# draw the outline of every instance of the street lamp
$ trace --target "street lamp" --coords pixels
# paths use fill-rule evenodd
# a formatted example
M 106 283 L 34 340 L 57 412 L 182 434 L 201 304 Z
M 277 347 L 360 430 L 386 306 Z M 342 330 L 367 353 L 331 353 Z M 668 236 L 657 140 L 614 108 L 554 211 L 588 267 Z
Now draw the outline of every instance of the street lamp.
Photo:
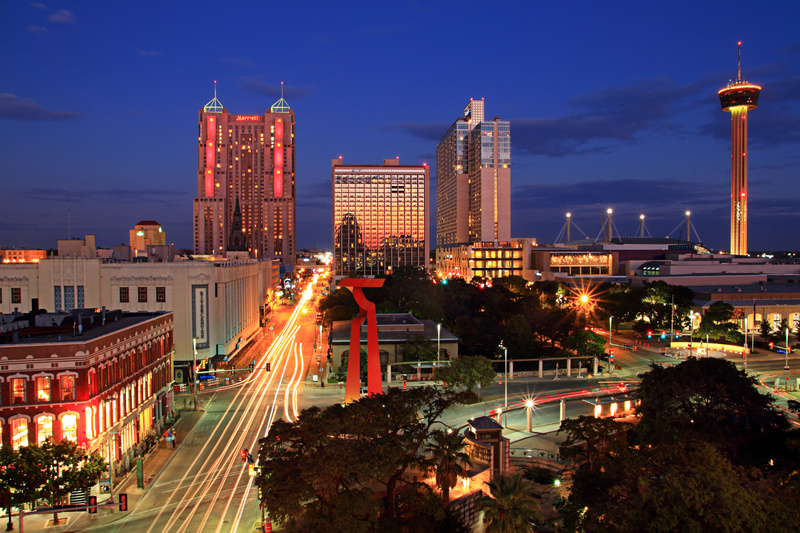
M 526 400 L 527 420 L 527 432 L 530 433 L 532 432 L 532 413 L 534 405 L 534 401 L 531 399 Z
M 504 410 L 507 410 L 508 406 L 508 370 L 507 351 L 507 347 L 504 346 L 502 340 L 498 347 L 504 350 L 504 384 L 505 388 L 504 397 Z
M 785 378 L 785 383 L 784 387 L 788 392 L 788 383 L 789 365 L 788 361 L 789 347 L 788 341 L 789 329 L 790 328 L 786 327 L 785 332 L 785 364 L 784 368 Z
M 440 365 L 440 342 L 441 324 L 437 322 L 437 369 Z
M 197 339 L 193 337 L 193 364 L 192 368 L 194 401 L 194 410 L 197 411 L 198 400 L 197 399 L 197 352 L 196 343 Z
M 690 328 L 691 334 L 690 332 L 689 353 L 690 358 L 692 355 L 693 333 L 694 329 L 694 319 L 695 313 L 692 311 L 690 311 Z

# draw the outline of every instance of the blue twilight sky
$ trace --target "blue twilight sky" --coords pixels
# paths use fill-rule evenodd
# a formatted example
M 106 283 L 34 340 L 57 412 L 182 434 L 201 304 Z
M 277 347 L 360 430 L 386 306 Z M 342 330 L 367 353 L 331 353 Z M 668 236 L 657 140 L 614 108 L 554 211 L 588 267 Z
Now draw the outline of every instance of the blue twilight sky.
M 759 106 L 749 118 L 750 249 L 798 249 L 800 227 L 800 2 L 778 0 L 766 3 L 677 1 L 563 2 L 437 0 L 382 2 L 100 1 L 0 0 L 0 174 L 5 200 L 0 211 L 0 246 L 54 247 L 58 238 L 94 233 L 105 247 L 128 241 L 128 230 L 141 219 L 156 219 L 177 247 L 192 247 L 192 199 L 197 193 L 197 111 L 213 97 L 213 80 L 218 80 L 218 98 L 232 114 L 262 114 L 279 96 L 281 80 L 297 121 L 297 247 L 331 248 L 330 160 L 340 155 L 350 164 L 377 164 L 397 155 L 404 164 L 431 164 L 431 222 L 435 221 L 435 145 L 471 97 L 486 99 L 486 115 L 512 121 L 512 236 L 554 242 L 569 210 L 577 226 L 593 238 L 601 231 L 599 209 L 614 208 L 614 223 L 623 236 L 636 233 L 641 212 L 652 236 L 677 236 L 686 209 L 703 242 L 714 249 L 728 249 L 730 180 L 730 118 L 721 111 L 716 91 L 736 76 L 736 41 L 743 41 L 743 78 L 763 86 Z

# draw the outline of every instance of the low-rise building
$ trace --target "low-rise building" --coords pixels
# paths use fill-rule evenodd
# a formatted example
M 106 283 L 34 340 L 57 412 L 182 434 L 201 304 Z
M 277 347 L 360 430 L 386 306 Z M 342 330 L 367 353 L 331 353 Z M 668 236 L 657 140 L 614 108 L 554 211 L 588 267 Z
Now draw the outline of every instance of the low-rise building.
M 125 313 L 103 309 L 76 309 L 69 313 L 38 313 L 12 317 L 18 322 L 25 322 L 24 327 L 0 334 L 0 437 L 2 444 L 16 449 L 31 444 L 40 444 L 48 437 L 58 442 L 67 438 L 91 451 L 97 451 L 109 461 L 123 461 L 128 469 L 138 445 L 150 435 L 162 428 L 164 420 L 172 410 L 172 368 L 174 318 L 172 313 Z

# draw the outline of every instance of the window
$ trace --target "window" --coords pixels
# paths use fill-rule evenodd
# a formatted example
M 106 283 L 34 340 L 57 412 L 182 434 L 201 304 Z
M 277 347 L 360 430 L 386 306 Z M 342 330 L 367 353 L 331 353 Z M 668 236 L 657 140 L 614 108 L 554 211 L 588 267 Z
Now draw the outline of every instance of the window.
M 138 302 L 141 303 L 146 303 L 147 301 L 147 287 L 138 287 Z
M 40 376 L 35 378 L 36 401 L 40 403 L 45 402 L 50 402 L 51 400 L 50 378 L 48 377 Z
M 60 311 L 62 307 L 61 298 L 61 286 L 54 286 L 54 303 L 55 311 Z
M 129 301 L 129 288 L 127 287 L 119 287 L 119 299 L 120 303 L 128 303 Z
M 23 418 L 16 418 L 11 421 L 12 441 L 12 447 L 14 451 L 18 451 L 21 447 L 28 446 L 28 422 Z
M 75 376 L 70 375 L 60 376 L 62 394 L 60 399 L 63 401 L 76 401 L 75 386 Z M 91 381 L 91 374 L 89 374 L 90 378 Z
M 10 378 L 11 400 L 11 404 L 22 404 L 26 403 L 26 380 L 23 378 Z
M 39 417 L 36 426 L 37 424 L 36 442 L 40 447 L 48 437 L 51 438 L 53 437 L 53 417 L 49 415 L 44 415 Z
M 89 440 L 93 439 L 96 436 L 95 431 L 95 418 L 93 410 L 93 407 L 85 407 L 85 418 L 86 422 L 85 429 L 86 438 Z
M 156 302 L 161 303 L 165 303 L 166 301 L 166 292 L 165 287 L 156 287 Z
M 17 287 L 12 287 L 11 290 L 11 303 L 14 304 L 20 304 L 21 302 L 21 288 Z
M 77 441 L 77 415 L 73 414 L 67 414 L 62 417 L 61 421 L 62 431 L 62 438 L 68 440 L 75 442 Z

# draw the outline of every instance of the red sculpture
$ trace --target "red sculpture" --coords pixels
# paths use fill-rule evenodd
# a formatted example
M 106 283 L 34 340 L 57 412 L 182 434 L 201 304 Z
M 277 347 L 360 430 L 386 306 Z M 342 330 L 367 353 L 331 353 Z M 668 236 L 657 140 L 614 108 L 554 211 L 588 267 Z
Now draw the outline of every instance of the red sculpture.
M 345 397 L 345 402 L 356 401 L 360 396 L 360 348 L 361 344 L 360 333 L 361 326 L 366 318 L 367 324 L 367 348 L 368 370 L 367 374 L 368 394 L 382 394 L 382 387 L 376 313 L 375 304 L 367 300 L 362 291 L 365 287 L 375 288 L 383 286 L 384 279 L 344 278 L 339 282 L 339 286 L 349 288 L 360 308 L 359 316 L 352 320 Z

